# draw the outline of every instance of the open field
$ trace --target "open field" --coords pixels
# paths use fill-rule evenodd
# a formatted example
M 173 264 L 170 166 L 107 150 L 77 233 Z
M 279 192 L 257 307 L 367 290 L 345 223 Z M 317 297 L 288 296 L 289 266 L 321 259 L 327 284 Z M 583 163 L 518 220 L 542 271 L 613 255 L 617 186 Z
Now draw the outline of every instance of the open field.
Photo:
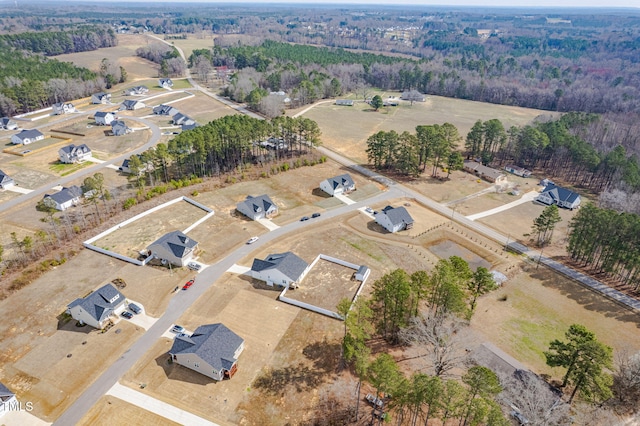
M 138 257 L 139 253 L 164 234 L 177 230 L 183 231 L 198 220 L 205 216 L 207 212 L 185 201 L 181 201 L 165 207 L 153 213 L 124 226 L 96 241 L 92 244 L 98 247 L 134 258 Z
M 402 101 L 399 106 L 384 108 L 375 113 L 367 103 L 357 102 L 353 107 L 337 106 L 332 103 L 321 104 L 308 111 L 304 116 L 317 122 L 322 132 L 321 140 L 325 146 L 361 163 L 368 163 L 365 151 L 367 138 L 376 132 L 394 130 L 400 133 L 406 130 L 414 134 L 416 125 L 441 124 L 448 122 L 456 126 L 463 139 L 477 120 L 500 119 L 506 128 L 528 124 L 538 116 L 554 114 L 547 111 L 497 105 L 433 96 L 428 96 L 426 102 L 417 102 L 412 105 Z M 389 95 L 399 97 L 399 93 L 385 92 L 384 98 Z
M 95 404 L 87 414 L 79 423 L 79 425 L 94 426 L 110 426 L 114 424 L 148 425 L 165 426 L 180 425 L 177 423 L 173 422 L 166 418 L 128 403 L 118 398 L 109 395 L 105 395 Z
M 195 49 L 212 49 L 214 45 L 213 40 L 214 35 L 208 31 L 204 31 L 194 36 L 188 35 L 188 39 L 173 39 L 168 41 L 174 45 L 181 48 L 183 51 L 187 60 Z
M 196 120 L 199 124 L 203 125 L 218 118 L 229 115 L 238 114 L 235 110 L 219 102 L 214 99 L 199 92 L 195 92 L 195 97 L 173 104 L 171 104 L 181 112 Z

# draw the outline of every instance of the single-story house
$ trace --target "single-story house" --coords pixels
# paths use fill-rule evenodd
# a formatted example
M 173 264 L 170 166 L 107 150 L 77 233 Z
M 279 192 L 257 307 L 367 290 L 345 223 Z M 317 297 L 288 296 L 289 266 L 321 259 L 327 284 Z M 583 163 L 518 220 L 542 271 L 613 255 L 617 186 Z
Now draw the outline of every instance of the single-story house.
M 15 183 L 13 179 L 2 171 L 1 169 L 0 171 L 0 189 L 5 189 L 14 185 Z
M 474 161 L 466 160 L 464 162 L 464 170 L 477 176 L 487 181 L 498 184 L 503 183 L 507 181 L 507 176 L 498 170 L 485 166 L 480 163 Z
M 198 242 L 190 238 L 185 234 L 179 231 L 174 231 L 166 234 L 148 246 L 150 254 L 159 259 L 168 262 L 173 265 L 181 267 L 187 265 L 192 259 L 198 245 Z
M 154 107 L 153 108 L 153 113 L 158 115 L 162 115 L 173 116 L 179 113 L 179 110 L 174 107 L 167 105 L 162 104 Z
M 355 280 L 360 281 L 365 281 L 368 277 L 369 276 L 371 271 L 370 268 L 364 265 L 361 265 L 354 275 Z
M 405 91 L 401 94 L 400 99 L 409 101 L 420 102 L 425 102 L 426 100 L 426 96 L 425 96 L 419 92 L 414 90 L 410 91 Z
M 17 400 L 15 394 L 7 388 L 4 384 L 0 383 L 0 417 L 7 413 L 11 411 L 17 411 L 20 409 L 20 405 Z
M 300 283 L 309 270 L 311 266 L 292 252 L 287 252 L 279 254 L 269 254 L 264 260 L 258 259 L 254 259 L 251 269 L 251 274 L 253 278 L 266 282 L 268 286 L 278 285 L 279 286 L 289 286 L 292 284 Z
M 91 103 L 94 104 L 105 104 L 110 103 L 111 99 L 111 94 L 103 92 L 98 92 L 100 93 L 96 93 L 91 96 Z
M 55 103 L 52 107 L 53 112 L 55 115 L 59 115 L 76 112 L 76 110 L 73 104 L 71 103 L 59 102 L 61 103 Z
M 131 99 L 123 100 L 120 110 L 136 110 L 144 108 L 146 105 L 142 102 L 137 100 Z
M 147 172 L 155 170 L 152 162 L 142 163 L 142 157 L 139 155 L 136 156 L 141 160 L 142 165 L 137 173 L 140 175 Z M 130 158 L 123 160 L 122 165 L 117 169 L 120 171 L 127 174 L 131 174 L 134 172 L 129 168 L 130 162 Z
M 85 144 L 77 146 L 70 144 L 70 145 L 60 148 L 58 152 L 60 160 L 63 163 L 71 164 L 85 161 L 86 159 L 91 157 L 92 155 L 91 149 Z
M 579 194 L 551 183 L 549 183 L 536 198 L 537 201 L 548 205 L 555 204 L 561 207 L 573 210 L 581 205 L 581 198 Z
M 18 126 L 16 122 L 10 118 L 8 117 L 2 117 L 0 120 L 0 127 L 4 128 L 6 130 L 17 130 Z
M 278 212 L 278 208 L 268 195 L 264 194 L 255 197 L 249 196 L 243 201 L 237 204 L 236 208 L 239 212 L 253 220 L 256 220 L 264 218 L 269 218 L 275 216 Z
M 194 124 L 197 122 L 196 121 L 189 117 L 183 114 L 178 112 L 177 114 L 173 115 L 172 122 L 175 125 Z
M 181 131 L 185 131 L 194 129 L 199 126 L 198 125 L 197 123 L 192 123 L 188 124 L 182 124 L 181 127 Z
M 320 189 L 332 196 L 339 194 L 347 193 L 351 192 L 355 190 L 355 183 L 352 178 L 349 174 L 344 174 L 337 176 L 333 177 L 323 180 L 320 184 Z
M 115 119 L 115 115 L 111 112 L 97 112 L 94 114 L 94 118 L 96 125 L 110 125 Z
M 169 353 L 173 362 L 186 367 L 215 380 L 230 379 L 237 370 L 237 361 L 244 348 L 244 340 L 224 325 L 220 323 L 199 326 L 190 336 L 183 334 L 176 335 Z
M 159 81 L 159 86 L 166 89 L 173 87 L 173 83 L 171 79 L 169 78 L 160 78 Z
M 113 136 L 120 136 L 128 134 L 128 133 L 132 132 L 132 129 L 127 126 L 124 121 L 120 120 L 116 120 L 111 122 L 112 132 Z
M 12 135 L 11 140 L 12 144 L 21 144 L 25 145 L 44 139 L 44 134 L 39 131 L 40 130 L 34 129 L 24 130 L 16 134 Z
M 506 167 L 505 165 L 505 170 L 510 173 L 523 177 L 527 177 L 531 176 L 532 172 L 524 168 L 514 165 L 507 165 Z
M 45 194 L 43 198 L 44 205 L 62 211 L 78 204 L 83 194 L 81 188 L 75 185 L 68 187 L 63 187 L 59 192 L 52 194 Z
M 86 324 L 98 329 L 102 329 L 122 312 L 127 308 L 127 302 L 126 297 L 110 283 L 109 283 L 91 293 L 84 298 L 77 299 L 67 306 L 67 313 L 82 324 Z
M 335 101 L 335 105 L 342 106 L 352 106 L 354 105 L 354 101 L 353 100 L 345 99 L 338 99 Z
M 148 93 L 149 91 L 148 87 L 147 87 L 143 85 L 139 86 L 136 86 L 125 90 L 125 95 L 143 95 Z
M 405 207 L 395 207 L 387 206 L 380 211 L 374 213 L 375 221 L 387 230 L 392 233 L 407 229 L 407 230 L 413 228 L 414 221 L 408 212 Z

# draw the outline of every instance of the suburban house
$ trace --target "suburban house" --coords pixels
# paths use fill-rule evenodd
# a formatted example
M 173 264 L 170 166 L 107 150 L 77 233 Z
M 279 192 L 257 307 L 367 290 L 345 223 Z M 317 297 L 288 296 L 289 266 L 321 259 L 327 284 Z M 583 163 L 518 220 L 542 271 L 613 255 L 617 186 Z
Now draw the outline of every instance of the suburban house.
M 197 122 L 196 121 L 189 117 L 179 112 L 174 115 L 173 114 L 172 123 L 175 125 L 195 124 Z
M 144 108 L 146 105 L 142 102 L 137 100 L 131 99 L 123 100 L 120 110 L 136 110 Z
M 128 134 L 128 133 L 132 132 L 132 129 L 127 126 L 126 125 L 124 121 L 120 120 L 115 120 L 111 122 L 112 132 L 113 136 L 120 136 Z
M 536 201 L 549 205 L 556 204 L 560 207 L 566 208 L 572 210 L 580 206 L 581 200 L 580 195 L 565 188 L 559 187 L 552 183 L 549 183 L 536 198 Z
M 15 183 L 13 179 L 6 174 L 1 170 L 0 171 L 0 189 L 5 189 L 14 185 Z
M 53 112 L 55 115 L 59 115 L 76 112 L 76 110 L 73 104 L 71 103 L 59 102 L 61 103 L 55 103 L 52 107 Z
M 279 254 L 269 254 L 264 260 L 258 259 L 254 259 L 251 269 L 251 274 L 253 278 L 266 282 L 268 286 L 278 285 L 279 286 L 291 286 L 299 283 L 309 271 L 310 265 L 292 252 L 286 252 Z
M 84 298 L 77 299 L 67 306 L 67 313 L 82 324 L 86 324 L 98 329 L 102 329 L 122 312 L 127 308 L 127 301 L 124 295 L 117 290 L 111 283 L 109 283 L 91 293 Z
M 493 183 L 503 183 L 507 181 L 507 176 L 498 170 L 485 166 L 480 163 L 474 161 L 466 160 L 464 162 L 464 170 L 470 173 L 474 174 L 480 178 Z
M 179 231 L 174 231 L 166 234 L 148 246 L 149 253 L 156 258 L 169 263 L 173 265 L 181 267 L 187 265 L 193 258 L 194 253 L 198 246 L 198 242 L 190 238 L 185 234 Z
M 352 106 L 354 105 L 354 101 L 353 100 L 345 99 L 338 99 L 335 101 L 335 105 L 342 106 Z
M 268 195 L 264 194 L 257 197 L 249 196 L 243 201 L 237 204 L 236 208 L 239 212 L 253 220 L 274 217 L 278 212 L 278 208 Z
M 110 125 L 115 119 L 115 115 L 111 112 L 97 112 L 94 114 L 94 118 L 96 125 Z
M 405 207 L 395 207 L 387 206 L 379 212 L 374 212 L 375 221 L 387 230 L 392 233 L 407 229 L 411 229 L 413 227 L 414 221 L 408 212 Z
M 333 196 L 337 194 L 349 193 L 355 190 L 355 183 L 349 174 L 345 174 L 333 177 L 332 177 L 322 181 L 319 186 L 321 190 L 330 195 Z
M 139 86 L 136 86 L 125 90 L 125 95 L 143 95 L 148 93 L 149 91 L 148 87 L 147 87 L 143 85 Z
M 416 91 L 406 91 L 401 94 L 400 99 L 409 101 L 420 102 L 425 102 L 426 100 L 426 96 Z
M 82 162 L 91 157 L 92 155 L 91 149 L 85 144 L 77 146 L 70 144 L 70 145 L 60 148 L 58 152 L 59 156 L 61 162 L 69 164 Z
M 91 103 L 94 104 L 105 104 L 110 103 L 111 99 L 111 94 L 103 92 L 98 92 L 100 93 L 96 93 L 91 96 Z
M 198 127 L 198 124 L 196 123 L 192 123 L 188 124 L 182 124 L 181 127 L 181 131 L 185 131 L 194 129 L 194 128 Z
M 231 378 L 237 370 L 237 361 L 244 348 L 244 340 L 224 325 L 220 323 L 199 326 L 191 336 L 184 334 L 177 335 L 169 352 L 172 362 L 178 364 L 218 381 Z
M 14 393 L 7 388 L 4 384 L 0 383 L 0 417 L 7 413 L 11 411 L 17 411 L 20 407 L 18 402 Z
M 173 87 L 173 83 L 171 79 L 169 78 L 160 78 L 159 81 L 159 86 L 166 89 L 169 89 Z
M 82 195 L 82 190 L 76 185 L 69 187 L 64 187 L 59 192 L 52 194 L 44 194 L 43 201 L 46 206 L 62 211 L 78 204 Z
M 174 107 L 167 105 L 162 104 L 157 106 L 153 107 L 153 113 L 158 115 L 162 115 L 173 116 L 179 113 L 179 110 Z
M 508 165 L 504 167 L 506 171 L 515 175 L 523 177 L 527 177 L 531 176 L 532 172 L 524 168 L 518 166 L 512 165 Z
M 0 120 L 0 127 L 4 128 L 6 130 L 17 130 L 18 126 L 16 122 L 10 118 L 8 117 L 2 117 Z
M 138 171 L 138 175 L 155 170 L 152 162 L 143 163 L 141 155 L 136 155 L 141 161 L 141 166 Z M 130 168 L 130 158 L 124 160 L 122 164 L 118 169 L 120 171 L 127 174 L 131 174 L 134 172 Z
M 23 130 L 16 134 L 12 135 L 11 140 L 12 144 L 21 144 L 25 145 L 44 139 L 44 135 L 39 130 L 35 129 L 28 130 Z

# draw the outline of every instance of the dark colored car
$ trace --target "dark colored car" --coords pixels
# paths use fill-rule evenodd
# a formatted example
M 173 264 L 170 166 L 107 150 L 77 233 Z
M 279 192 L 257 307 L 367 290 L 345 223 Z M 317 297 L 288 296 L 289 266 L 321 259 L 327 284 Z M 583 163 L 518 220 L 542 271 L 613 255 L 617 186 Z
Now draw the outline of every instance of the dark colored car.
M 130 303 L 128 306 L 129 309 L 135 314 L 140 314 L 142 311 L 142 309 L 137 305 L 133 303 Z
M 133 317 L 133 314 L 127 311 L 123 311 L 121 314 L 121 316 L 125 318 L 130 319 Z
M 321 215 L 322 214 L 315 212 L 317 213 L 313 213 L 311 217 L 314 218 L 320 217 Z
M 302 221 L 306 221 L 310 219 L 308 216 L 304 216 L 299 220 Z

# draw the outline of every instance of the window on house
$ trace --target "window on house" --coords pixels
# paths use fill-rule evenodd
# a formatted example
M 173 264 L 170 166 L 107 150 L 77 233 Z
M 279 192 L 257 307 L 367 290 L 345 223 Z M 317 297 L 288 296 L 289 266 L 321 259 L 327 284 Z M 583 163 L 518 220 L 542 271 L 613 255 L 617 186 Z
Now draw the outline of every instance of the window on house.
M 194 363 L 194 367 L 198 368 L 199 366 L 199 364 L 198 363 Z

